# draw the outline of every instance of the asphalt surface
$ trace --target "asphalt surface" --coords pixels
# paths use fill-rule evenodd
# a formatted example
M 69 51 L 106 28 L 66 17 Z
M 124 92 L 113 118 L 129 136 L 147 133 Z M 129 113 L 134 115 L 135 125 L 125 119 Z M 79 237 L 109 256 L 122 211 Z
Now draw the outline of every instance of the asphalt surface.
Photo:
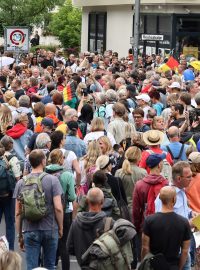
M 22 270 L 26 270 L 25 254 L 19 250 L 17 242 L 17 237 L 15 240 L 15 251 L 16 251 L 21 255 L 22 259 Z M 75 257 L 71 257 L 70 260 L 70 270 L 80 270 L 80 267 L 78 265 Z M 0 225 L 0 236 L 5 235 L 5 226 L 4 217 Z M 59 264 L 57 268 L 58 270 L 62 270 L 60 261 Z

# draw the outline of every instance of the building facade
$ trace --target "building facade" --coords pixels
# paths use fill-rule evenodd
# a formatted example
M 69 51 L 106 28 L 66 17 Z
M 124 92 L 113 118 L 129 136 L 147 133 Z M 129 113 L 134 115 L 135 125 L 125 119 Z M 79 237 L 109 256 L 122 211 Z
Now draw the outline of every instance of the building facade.
M 200 44 L 200 0 L 145 0 L 141 0 L 140 15 L 140 51 L 147 54 L 158 53 L 167 54 L 171 49 L 178 53 L 184 52 L 188 54 L 198 55 Z M 97 51 L 102 52 L 111 49 L 118 52 L 120 56 L 125 56 L 128 54 L 128 50 L 131 48 L 130 39 L 133 35 L 134 8 L 135 0 L 73 0 L 73 5 L 82 8 L 82 25 L 81 48 L 82 51 Z M 152 40 L 152 35 L 154 36 L 158 35 L 162 37 L 160 40 Z M 142 34 L 146 34 L 144 41 Z

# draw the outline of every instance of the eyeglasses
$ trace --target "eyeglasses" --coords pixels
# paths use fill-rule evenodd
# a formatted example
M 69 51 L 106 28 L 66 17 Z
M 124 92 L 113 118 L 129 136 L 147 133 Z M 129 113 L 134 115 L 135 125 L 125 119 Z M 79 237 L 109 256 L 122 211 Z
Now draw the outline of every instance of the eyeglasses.
M 137 118 L 138 118 L 138 119 L 143 117 L 141 116 L 137 115 L 139 116 L 135 115 L 132 117 Z

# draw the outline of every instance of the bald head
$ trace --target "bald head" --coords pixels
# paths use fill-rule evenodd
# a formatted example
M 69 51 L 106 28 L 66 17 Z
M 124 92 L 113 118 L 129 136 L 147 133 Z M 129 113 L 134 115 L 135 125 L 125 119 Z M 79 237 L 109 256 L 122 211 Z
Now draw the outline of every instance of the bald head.
M 169 138 L 179 137 L 179 128 L 175 126 L 173 126 L 168 129 L 168 134 Z
M 89 189 L 88 193 L 87 194 L 87 201 L 89 205 L 99 205 L 99 206 L 103 204 L 104 199 L 104 195 L 101 189 L 96 187 L 94 188 Z
M 170 186 L 166 186 L 162 188 L 161 188 L 159 197 L 162 202 L 163 205 L 169 205 L 174 203 L 176 199 L 176 189 L 174 187 Z
M 56 113 L 56 106 L 54 105 L 55 104 L 49 103 L 45 105 L 45 115 L 47 116 L 53 114 L 55 115 Z

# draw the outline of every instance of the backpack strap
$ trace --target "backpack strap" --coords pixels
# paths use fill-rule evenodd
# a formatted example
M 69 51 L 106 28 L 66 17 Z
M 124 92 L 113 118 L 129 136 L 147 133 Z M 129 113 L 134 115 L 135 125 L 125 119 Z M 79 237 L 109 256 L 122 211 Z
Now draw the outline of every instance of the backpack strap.
M 176 159 L 180 159 L 182 155 L 184 148 L 184 144 L 182 144 L 179 154 L 178 158 Z
M 38 183 L 38 189 L 42 194 L 43 188 L 42 190 L 42 185 L 41 181 L 44 176 L 48 174 L 46 172 L 42 172 L 38 177 L 40 181 Z M 25 185 L 26 183 L 26 182 L 28 179 L 30 175 L 31 174 L 28 175 L 23 177 L 22 180 L 23 178 Z M 31 183 L 33 184 L 36 182 Z
M 178 157 L 176 159 L 179 159 L 181 158 L 184 148 L 184 144 L 182 144 Z M 166 147 L 172 158 L 173 159 L 175 159 L 175 157 L 174 156 L 172 153 L 171 148 L 170 150 L 169 146 L 166 146 Z
M 172 153 L 171 148 L 170 150 L 169 146 L 166 146 L 167 150 L 170 154 L 173 160 L 174 159 L 175 159 L 173 154 Z
M 104 231 L 104 233 L 110 230 L 111 226 L 112 218 L 111 217 L 107 217 L 105 220 Z

